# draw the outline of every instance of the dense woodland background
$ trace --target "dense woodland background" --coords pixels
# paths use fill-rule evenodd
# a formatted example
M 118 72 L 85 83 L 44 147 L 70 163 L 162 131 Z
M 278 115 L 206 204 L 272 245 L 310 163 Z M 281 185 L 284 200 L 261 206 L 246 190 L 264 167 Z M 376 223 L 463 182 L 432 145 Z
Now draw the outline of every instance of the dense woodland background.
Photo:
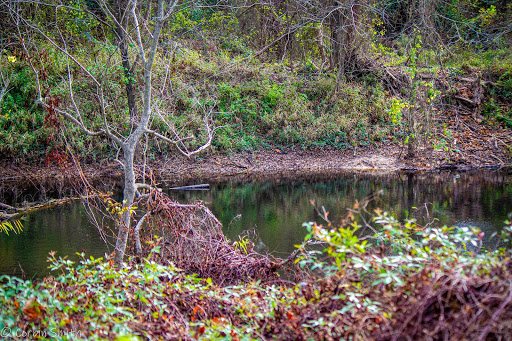
M 216 132 L 208 153 L 276 148 L 325 148 L 354 149 L 393 144 L 407 148 L 409 156 L 414 156 L 417 147 L 456 151 L 461 139 L 451 130 L 460 117 L 471 118 L 477 126 L 492 129 L 512 126 L 512 3 L 502 0 L 458 0 L 286 1 L 202 1 L 176 2 L 176 8 L 163 26 L 153 70 L 153 110 L 158 114 L 151 120 L 152 127 L 168 137 L 178 133 L 191 139 L 180 140 L 181 149 L 195 148 L 208 140 L 205 119 Z M 143 64 L 137 53 L 137 40 L 130 38 L 138 24 L 144 44 L 150 40 L 156 4 L 151 1 L 50 1 L 45 2 L 3 1 L 0 5 L 0 57 L 1 75 L 0 154 L 4 159 L 59 163 L 70 158 L 70 152 L 79 152 L 85 162 L 116 158 L 116 150 L 107 138 L 86 136 L 76 126 L 60 118 L 54 108 L 80 110 L 83 123 L 92 130 L 101 128 L 105 122 L 121 137 L 129 136 L 143 105 Z M 173 145 L 147 136 L 138 143 L 148 160 L 177 153 Z M 90 74 L 101 81 L 103 96 L 101 100 Z M 135 23 L 130 15 L 132 8 L 143 21 Z M 506 161 L 510 155 L 503 152 L 496 157 Z M 501 137 L 502 144 L 508 147 L 512 141 Z M 77 59 L 70 62 L 65 52 Z

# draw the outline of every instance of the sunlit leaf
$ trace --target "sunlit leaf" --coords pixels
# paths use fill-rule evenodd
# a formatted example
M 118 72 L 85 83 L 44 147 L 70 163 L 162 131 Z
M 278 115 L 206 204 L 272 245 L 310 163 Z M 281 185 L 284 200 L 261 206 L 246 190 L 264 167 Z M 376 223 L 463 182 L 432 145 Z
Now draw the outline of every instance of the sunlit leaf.
M 118 336 L 113 340 L 118 341 L 139 341 L 141 340 L 138 336 L 134 335 L 121 335 L 123 336 Z

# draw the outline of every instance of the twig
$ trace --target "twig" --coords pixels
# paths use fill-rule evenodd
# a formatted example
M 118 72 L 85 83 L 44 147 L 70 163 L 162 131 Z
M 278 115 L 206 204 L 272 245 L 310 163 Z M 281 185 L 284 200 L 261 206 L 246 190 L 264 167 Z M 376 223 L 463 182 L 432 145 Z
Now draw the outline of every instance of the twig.
M 275 264 L 274 267 L 274 269 L 276 269 L 292 261 L 296 258 L 300 251 L 301 251 L 302 247 L 295 250 L 285 259 L 280 262 Z M 313 239 L 311 239 L 307 241 L 302 245 L 304 246 L 315 243 Z
M 5 204 L 0 202 L 0 208 L 5 208 L 3 209 L 18 211 L 18 209 L 9 205 Z
M 134 229 L 135 249 L 137 255 L 138 255 L 142 254 L 142 250 L 140 240 L 140 230 L 143 224 L 149 213 L 148 211 L 141 219 L 140 219 Z
M 497 140 L 498 141 L 508 148 L 510 150 L 512 150 L 512 147 L 505 143 L 499 138 L 496 138 Z
M 465 126 L 471 131 L 480 136 L 482 136 L 482 135 L 478 133 L 476 128 L 474 128 L 466 123 L 466 122 L 463 121 L 465 120 L 461 120 L 461 121 L 463 124 Z
M 504 164 L 504 162 L 499 158 L 493 154 L 489 154 L 496 159 L 502 164 Z
M 478 339 L 478 341 L 483 341 L 485 340 L 493 325 L 500 316 L 505 308 L 512 300 L 512 283 L 509 283 L 509 294 L 507 298 L 499 307 L 494 313 L 490 319 L 486 327 L 481 333 Z
M 431 219 L 428 208 L 426 201 L 424 204 L 426 210 L 427 216 L 428 221 L 430 221 L 425 225 L 427 226 L 431 225 L 434 221 Z

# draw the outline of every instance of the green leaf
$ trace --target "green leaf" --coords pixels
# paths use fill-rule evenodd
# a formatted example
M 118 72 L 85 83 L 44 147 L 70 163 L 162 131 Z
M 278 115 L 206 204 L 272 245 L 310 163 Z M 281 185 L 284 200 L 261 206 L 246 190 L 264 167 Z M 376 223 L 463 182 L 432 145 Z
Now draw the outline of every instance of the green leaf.
M 124 335 L 120 336 L 117 336 L 115 339 L 115 341 L 140 341 L 140 338 L 138 336 L 134 335 Z

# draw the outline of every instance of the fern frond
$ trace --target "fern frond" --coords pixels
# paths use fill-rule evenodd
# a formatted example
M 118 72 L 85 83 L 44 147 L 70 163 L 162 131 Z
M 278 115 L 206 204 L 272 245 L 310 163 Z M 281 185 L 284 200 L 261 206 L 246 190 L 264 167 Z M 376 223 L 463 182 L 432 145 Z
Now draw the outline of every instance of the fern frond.
M 11 231 L 17 234 L 21 233 L 23 230 L 23 226 L 20 220 L 17 220 L 13 223 L 8 221 L 4 222 L 0 222 L 0 232 L 3 232 L 9 235 L 9 231 Z

